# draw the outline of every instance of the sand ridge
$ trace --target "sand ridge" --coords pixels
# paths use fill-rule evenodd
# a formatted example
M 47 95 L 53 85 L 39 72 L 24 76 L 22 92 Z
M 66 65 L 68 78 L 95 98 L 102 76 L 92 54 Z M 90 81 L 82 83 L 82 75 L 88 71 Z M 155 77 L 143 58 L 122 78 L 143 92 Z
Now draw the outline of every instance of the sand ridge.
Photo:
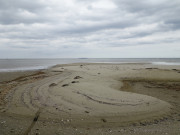
M 146 69 L 150 65 L 145 64 L 140 65 L 136 64 L 97 64 L 73 64 L 71 65 L 58 65 L 43 72 L 47 75 L 35 81 L 28 81 L 35 79 L 31 76 L 23 78 L 24 83 L 21 83 L 17 80 L 13 80 L 20 85 L 16 85 L 6 96 L 9 102 L 4 106 L 3 115 L 20 118 L 25 117 L 29 119 L 32 118 L 38 122 L 53 121 L 57 123 L 67 123 L 64 125 L 72 127 L 76 126 L 81 127 L 114 127 L 144 122 L 153 121 L 157 119 L 162 119 L 171 113 L 172 105 L 164 101 L 154 97 L 130 91 L 122 91 L 125 86 L 123 80 L 134 77 L 137 80 L 142 78 L 148 80 L 159 79 L 167 79 L 172 78 L 177 80 L 180 79 L 176 72 L 170 70 L 169 75 L 164 74 L 165 70 L 157 72 L 158 68 L 152 69 Z M 139 67 L 143 68 L 139 72 Z M 150 74 L 149 74 L 152 70 L 155 70 Z M 36 74 L 34 78 L 38 78 Z M 161 76 L 157 75 L 161 73 Z

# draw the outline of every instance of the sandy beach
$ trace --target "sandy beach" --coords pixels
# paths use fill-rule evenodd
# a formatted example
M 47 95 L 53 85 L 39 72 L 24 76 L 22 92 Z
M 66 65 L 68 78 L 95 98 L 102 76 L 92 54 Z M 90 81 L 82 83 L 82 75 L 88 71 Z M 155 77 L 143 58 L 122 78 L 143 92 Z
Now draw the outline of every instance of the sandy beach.
M 179 135 L 180 133 L 180 66 L 170 65 L 154 65 L 146 63 L 115 64 L 95 63 L 78 63 L 76 64 L 71 64 L 57 65 L 49 69 L 44 70 L 16 72 L 4 72 L 0 73 L 0 135 L 64 135 L 137 135 Z

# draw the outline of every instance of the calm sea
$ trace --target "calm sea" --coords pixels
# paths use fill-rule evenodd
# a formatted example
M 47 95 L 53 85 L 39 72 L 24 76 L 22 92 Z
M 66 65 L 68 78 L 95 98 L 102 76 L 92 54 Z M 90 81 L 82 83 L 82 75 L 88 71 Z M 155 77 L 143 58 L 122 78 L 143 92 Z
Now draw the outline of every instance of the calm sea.
M 67 58 L 69 59 L 0 59 L 0 72 L 9 72 L 14 71 L 29 70 L 44 69 L 53 66 L 57 64 L 61 64 L 80 63 L 148 63 L 164 65 L 180 65 L 180 58 L 87 58 L 71 59 Z

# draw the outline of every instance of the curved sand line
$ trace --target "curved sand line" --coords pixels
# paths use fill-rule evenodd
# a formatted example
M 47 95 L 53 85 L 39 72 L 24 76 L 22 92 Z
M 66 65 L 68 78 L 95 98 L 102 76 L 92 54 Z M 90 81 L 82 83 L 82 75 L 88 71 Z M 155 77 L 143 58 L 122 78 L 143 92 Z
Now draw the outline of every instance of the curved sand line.
M 72 125 L 81 123 L 82 125 L 86 123 L 91 124 L 99 122 L 99 119 L 106 119 L 108 122 L 122 124 L 130 122 L 138 121 L 155 119 L 169 113 L 171 105 L 166 102 L 160 100 L 149 96 L 138 94 L 120 91 L 112 87 L 112 85 L 120 85 L 121 82 L 114 79 L 114 76 L 121 72 L 118 67 L 118 71 L 116 67 L 108 66 L 90 65 L 84 68 L 81 66 L 65 66 L 65 70 L 61 74 L 50 76 L 41 80 L 35 82 L 22 85 L 18 86 L 14 89 L 14 93 L 12 97 L 8 97 L 11 99 L 7 107 L 7 113 L 20 115 L 25 116 L 34 116 L 40 109 L 40 116 L 39 120 L 52 119 L 60 120 L 62 119 L 74 119 L 71 123 Z M 62 67 L 55 67 L 50 70 L 53 71 L 62 71 Z M 102 73 L 98 75 L 98 69 Z M 75 79 L 76 76 L 81 76 L 78 79 Z

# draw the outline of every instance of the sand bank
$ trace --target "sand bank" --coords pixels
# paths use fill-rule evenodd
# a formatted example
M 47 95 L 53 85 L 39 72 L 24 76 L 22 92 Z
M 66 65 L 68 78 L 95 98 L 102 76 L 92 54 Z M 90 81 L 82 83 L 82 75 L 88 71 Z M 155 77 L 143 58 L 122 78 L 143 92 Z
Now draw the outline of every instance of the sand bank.
M 133 64 L 80 64 L 58 65 L 50 69 L 33 72 L 15 73 L 5 73 L 1 74 L 0 94 L 1 100 L 0 112 L 1 118 L 1 129 L 3 134 L 10 134 L 11 129 L 13 134 L 33 134 L 37 133 L 46 134 L 86 134 L 98 134 L 97 130 L 103 133 L 108 133 L 112 130 L 117 131 L 112 134 L 118 134 L 120 130 L 132 127 L 137 128 L 138 126 L 147 127 L 160 122 L 167 122 L 171 117 L 180 119 L 172 114 L 177 114 L 178 95 L 180 86 L 180 66 L 165 66 L 146 64 Z M 174 98 L 170 102 L 168 98 L 169 94 L 173 94 Z M 131 133 L 128 131 L 123 133 L 126 134 Z M 47 126 L 50 128 L 46 131 Z

